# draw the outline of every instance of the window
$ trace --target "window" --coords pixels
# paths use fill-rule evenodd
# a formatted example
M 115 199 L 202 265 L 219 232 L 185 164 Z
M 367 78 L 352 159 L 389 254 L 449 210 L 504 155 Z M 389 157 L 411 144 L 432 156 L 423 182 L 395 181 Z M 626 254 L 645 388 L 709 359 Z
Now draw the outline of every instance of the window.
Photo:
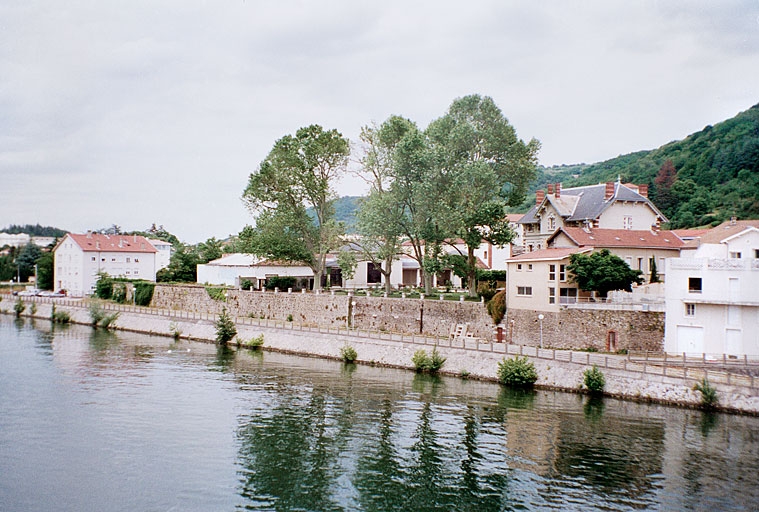
M 517 271 L 522 271 L 522 264 L 520 263 L 521 264 L 517 264 Z
M 554 216 L 552 214 L 548 219 L 548 230 L 551 231 L 555 230 L 556 228 L 556 221 Z
M 96 257 L 94 256 L 92 256 L 91 259 L 91 261 L 94 261 L 92 262 L 96 261 Z
M 696 316 L 695 315 L 695 304 L 690 303 L 686 303 L 685 306 L 685 316 L 690 317 Z
M 139 263 L 139 259 L 137 258 L 135 258 L 134 261 L 135 263 Z
M 560 288 L 560 304 L 573 304 L 577 302 L 577 288 Z
M 734 259 L 741 259 L 742 255 L 742 253 L 740 252 L 731 251 L 729 254 L 729 258 Z
M 107 260 L 104 258 L 102 258 L 101 261 L 104 262 Z
M 113 262 L 117 261 L 116 260 L 115 256 L 114 258 L 111 258 L 112 263 Z
M 531 296 L 532 294 L 532 287 L 528 286 L 518 286 L 517 289 L 517 295 L 524 296 Z
M 634 229 L 633 228 L 632 216 L 624 216 L 623 219 L 623 229 L 630 230 Z
M 638 257 L 637 260 L 637 269 L 643 271 L 645 270 L 643 266 L 643 259 L 642 257 Z
M 566 281 L 566 265 L 562 265 L 564 264 L 560 265 L 559 278 L 562 282 Z
M 130 263 L 131 261 L 130 257 L 127 257 L 126 259 L 126 263 Z
M 137 275 L 139 274 L 139 270 L 134 270 L 133 273 L 133 275 Z
M 533 271 L 533 264 L 528 264 L 528 266 L 527 270 L 529 271 Z
M 690 277 L 688 280 L 688 291 L 691 293 L 702 293 L 702 278 Z
M 558 291 L 560 291 L 560 304 L 569 304 L 576 303 L 577 293 L 577 288 L 562 288 Z
M 553 287 L 549 287 L 549 304 L 555 304 L 556 299 L 555 288 Z
M 556 278 L 556 266 L 555 264 L 551 264 L 550 266 L 549 264 L 549 279 L 550 281 L 554 281 Z
M 379 266 L 375 266 L 373 262 L 367 262 L 367 284 L 376 284 L 381 283 L 381 278 L 382 274 Z

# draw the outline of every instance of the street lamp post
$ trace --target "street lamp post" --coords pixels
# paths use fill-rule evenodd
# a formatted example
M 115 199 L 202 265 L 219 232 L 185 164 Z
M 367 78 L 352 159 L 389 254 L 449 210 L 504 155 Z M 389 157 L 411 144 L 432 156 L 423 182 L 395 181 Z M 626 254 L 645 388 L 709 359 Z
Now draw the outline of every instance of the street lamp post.
M 540 347 L 542 350 L 543 346 L 543 323 L 544 315 L 539 313 L 538 317 L 540 325 Z

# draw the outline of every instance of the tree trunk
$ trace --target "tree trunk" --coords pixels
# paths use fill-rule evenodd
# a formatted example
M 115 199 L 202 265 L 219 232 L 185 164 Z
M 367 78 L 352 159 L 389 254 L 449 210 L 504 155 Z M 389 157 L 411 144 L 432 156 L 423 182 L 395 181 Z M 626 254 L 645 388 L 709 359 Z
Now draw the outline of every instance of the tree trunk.
M 385 259 L 385 268 L 381 270 L 385 278 L 385 290 L 389 295 L 392 291 L 392 284 L 390 279 L 391 275 L 392 269 L 393 256 L 389 256 L 389 257 Z
M 467 278 L 468 282 L 469 296 L 472 297 L 476 297 L 477 293 L 476 266 L 476 260 L 473 247 L 469 246 L 468 247 L 467 263 L 468 267 L 468 274 Z

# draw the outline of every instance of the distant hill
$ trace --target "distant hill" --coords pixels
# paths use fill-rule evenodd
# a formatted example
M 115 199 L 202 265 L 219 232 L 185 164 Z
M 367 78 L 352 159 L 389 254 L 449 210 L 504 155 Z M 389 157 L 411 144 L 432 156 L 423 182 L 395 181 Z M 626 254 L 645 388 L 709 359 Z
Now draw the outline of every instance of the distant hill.
M 670 220 L 673 228 L 714 225 L 734 215 L 741 219 L 759 219 L 759 104 L 731 118 L 692 134 L 680 141 L 671 142 L 653 150 L 635 152 L 598 163 L 541 168 L 535 189 L 544 188 L 547 183 L 561 182 L 565 188 L 616 180 L 619 175 L 623 182 L 649 185 L 649 196 Z M 674 176 L 656 178 L 662 167 L 668 160 L 674 165 Z
M 346 229 L 350 234 L 354 231 L 355 221 L 355 214 L 358 208 L 358 204 L 361 197 L 359 196 L 345 196 L 339 198 L 335 203 L 336 220 L 345 223 Z
M 13 224 L 6 228 L 0 229 L 0 232 L 4 232 L 10 234 L 18 234 L 23 233 L 31 235 L 29 236 L 46 237 L 63 237 L 68 231 L 49 226 L 42 226 L 38 224 L 34 225 L 29 224 L 25 225 L 13 225 Z

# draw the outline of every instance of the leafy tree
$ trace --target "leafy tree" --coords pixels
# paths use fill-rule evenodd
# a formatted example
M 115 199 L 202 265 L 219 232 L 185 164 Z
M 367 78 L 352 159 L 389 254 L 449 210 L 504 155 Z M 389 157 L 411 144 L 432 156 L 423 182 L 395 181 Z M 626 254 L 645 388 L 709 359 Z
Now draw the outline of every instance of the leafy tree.
M 612 290 L 619 290 L 632 291 L 632 284 L 643 284 L 642 271 L 631 269 L 626 262 L 606 249 L 601 250 L 590 255 L 577 253 L 570 256 L 570 263 L 567 268 L 571 275 L 571 279 L 584 291 L 595 291 L 604 297 Z
M 373 125 L 362 128 L 360 138 L 363 144 L 362 168 L 358 175 L 370 184 L 370 194 L 358 202 L 359 208 L 356 214 L 356 229 L 361 236 L 358 244 L 366 260 L 372 262 L 384 277 L 386 291 L 390 292 L 391 284 L 392 262 L 400 255 L 404 223 L 404 204 L 393 195 L 399 191 L 391 189 L 394 172 L 394 158 L 397 145 L 406 134 L 417 129 L 412 122 L 398 116 L 392 116 L 380 126 Z
M 336 196 L 332 188 L 334 182 L 344 174 L 349 152 L 349 141 L 335 130 L 325 131 L 321 126 L 312 125 L 298 130 L 294 136 L 288 135 L 278 140 L 269 154 L 256 171 L 250 175 L 248 184 L 243 194 L 243 200 L 256 218 L 256 231 L 251 245 L 254 252 L 260 256 L 301 262 L 311 267 L 315 274 L 314 285 L 316 289 L 321 288 L 321 279 L 326 267 L 326 255 L 340 244 L 343 227 L 335 221 L 333 204 Z M 312 209 L 313 215 L 309 215 L 308 208 Z
M 197 265 L 201 262 L 196 249 L 180 242 L 175 248 L 175 252 L 172 254 L 169 266 L 159 271 L 155 277 L 158 282 L 197 282 Z
M 351 250 L 341 250 L 337 256 L 337 263 L 344 279 L 349 280 L 354 278 L 357 265 L 357 258 L 355 253 Z
M 667 159 L 659 170 L 654 180 L 655 190 L 654 198 L 658 207 L 664 210 L 669 210 L 674 206 L 675 200 L 671 191 L 672 186 L 674 185 L 677 179 L 677 172 L 672 159 Z
M 445 198 L 448 202 L 448 219 L 454 222 L 455 235 L 466 243 L 468 268 L 467 277 L 470 296 L 476 295 L 476 265 L 475 251 L 485 240 L 501 247 L 511 241 L 515 235 L 509 226 L 505 215 L 507 205 L 515 206 L 523 202 L 529 183 L 536 178 L 537 153 L 541 144 L 534 139 L 527 143 L 519 140 L 514 129 L 492 99 L 474 94 L 456 99 L 444 116 L 431 123 L 426 131 L 435 154 L 434 162 L 439 169 L 438 174 L 448 182 L 450 192 Z
M 35 265 L 37 261 L 42 255 L 42 251 L 40 247 L 33 243 L 29 243 L 20 250 L 16 259 L 16 264 L 18 265 L 22 281 L 26 280 L 35 273 Z
M 67 232 L 64 230 L 50 226 L 42 226 L 38 224 L 33 225 L 29 224 L 25 225 L 18 225 L 12 224 L 6 228 L 0 229 L 0 232 L 4 232 L 10 234 L 27 234 L 33 237 L 63 237 Z
M 50 251 L 44 251 L 37 261 L 37 287 L 46 290 L 53 290 L 54 286 L 54 254 Z
M 199 263 L 203 264 L 222 257 L 222 246 L 223 242 L 213 237 L 198 245 L 198 253 Z
M 227 312 L 226 308 L 223 308 L 215 324 L 216 330 L 216 341 L 223 345 L 233 339 L 237 334 L 237 330 L 233 320 L 231 318 Z
M 649 260 L 650 276 L 649 283 L 657 283 L 661 281 L 658 275 L 658 271 L 656 262 L 656 258 L 652 256 Z
M 522 357 L 516 356 L 514 358 L 504 359 L 498 363 L 497 375 L 500 382 L 508 386 L 515 387 L 532 387 L 538 378 L 537 370 L 532 362 L 526 356 Z

